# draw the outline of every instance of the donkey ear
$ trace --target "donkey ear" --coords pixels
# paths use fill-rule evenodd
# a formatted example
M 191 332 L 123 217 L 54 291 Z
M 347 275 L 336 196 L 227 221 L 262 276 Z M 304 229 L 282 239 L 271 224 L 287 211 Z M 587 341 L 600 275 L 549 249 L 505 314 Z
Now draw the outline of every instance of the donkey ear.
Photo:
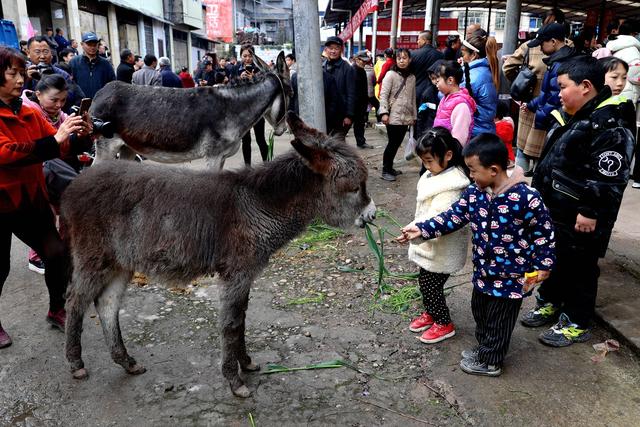
M 288 111 L 286 117 L 287 123 L 291 131 L 295 136 L 295 137 L 303 140 L 307 140 L 311 138 L 317 138 L 326 137 L 326 135 L 314 128 L 307 126 L 306 124 L 298 115 L 291 111 Z
M 259 57 L 258 56 L 254 54 L 254 57 L 256 65 L 264 72 L 265 72 L 269 71 L 269 67 L 267 63 Z
M 302 140 L 296 137 L 291 143 L 293 147 L 299 154 L 308 167 L 314 172 L 326 176 L 330 172 L 332 165 L 333 157 L 327 150 L 307 141 Z
M 285 77 L 289 78 L 289 71 L 285 59 L 284 51 L 281 51 L 278 56 L 276 62 L 276 68 L 279 75 Z
M 329 151 L 319 146 L 318 142 L 325 139 L 326 135 L 316 129 L 309 127 L 293 112 L 287 112 L 287 122 L 295 137 L 291 143 L 294 148 L 301 156 L 309 167 L 315 172 L 324 175 L 328 173 L 332 165 L 332 161 L 333 157 Z

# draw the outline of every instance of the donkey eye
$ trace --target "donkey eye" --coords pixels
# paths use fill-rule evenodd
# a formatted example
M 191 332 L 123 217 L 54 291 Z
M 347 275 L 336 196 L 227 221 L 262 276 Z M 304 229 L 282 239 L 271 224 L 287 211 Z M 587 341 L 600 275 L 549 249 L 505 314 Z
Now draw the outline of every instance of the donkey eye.
M 356 193 L 361 189 L 358 187 L 356 187 L 352 189 L 348 192 Z

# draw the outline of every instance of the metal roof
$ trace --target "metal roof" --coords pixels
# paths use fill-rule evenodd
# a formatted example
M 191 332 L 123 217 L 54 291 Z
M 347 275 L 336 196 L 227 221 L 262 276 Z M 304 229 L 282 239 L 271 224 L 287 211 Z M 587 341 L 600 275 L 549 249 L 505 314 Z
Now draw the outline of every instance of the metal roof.
M 563 1 L 559 0 L 538 0 L 534 1 L 522 0 L 522 12 L 541 16 L 553 7 L 557 7 L 564 11 L 567 20 L 581 22 L 586 19 L 587 11 L 592 10 L 600 11 L 602 7 L 602 0 Z M 349 16 L 347 12 L 339 12 L 331 10 L 333 4 L 333 9 L 344 9 L 356 12 L 364 0 L 330 0 L 324 18 L 325 26 L 347 21 Z M 615 18 L 640 18 L 640 0 L 606 0 L 606 9 L 612 11 Z M 442 0 L 441 8 L 487 8 L 491 5 L 492 9 L 502 10 L 506 9 L 506 0 Z M 424 12 L 426 0 L 403 0 L 403 13 L 408 14 Z M 391 9 L 391 0 L 389 0 L 383 11 L 382 2 L 380 16 L 389 16 Z

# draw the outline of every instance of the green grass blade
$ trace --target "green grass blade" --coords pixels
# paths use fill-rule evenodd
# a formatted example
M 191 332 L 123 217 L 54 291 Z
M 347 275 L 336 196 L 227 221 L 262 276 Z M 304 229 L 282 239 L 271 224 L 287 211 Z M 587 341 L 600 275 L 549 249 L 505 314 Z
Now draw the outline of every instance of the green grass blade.
M 252 415 L 252 413 L 248 413 L 249 421 L 249 425 L 252 427 L 256 427 L 256 425 Z
M 302 367 L 298 367 L 290 368 L 280 365 L 276 364 L 267 364 L 267 369 L 262 373 L 263 375 L 277 373 L 294 372 L 296 371 L 309 370 L 326 369 L 341 368 L 346 366 L 344 361 L 338 359 L 335 360 L 308 365 Z

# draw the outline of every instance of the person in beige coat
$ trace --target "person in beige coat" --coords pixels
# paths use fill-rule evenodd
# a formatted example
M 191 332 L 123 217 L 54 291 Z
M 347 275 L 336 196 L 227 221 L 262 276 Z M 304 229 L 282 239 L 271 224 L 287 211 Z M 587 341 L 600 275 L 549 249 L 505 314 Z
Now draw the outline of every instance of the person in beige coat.
M 437 343 L 456 334 L 444 296 L 444 285 L 451 273 L 461 270 L 465 265 L 470 234 L 467 227 L 457 232 L 431 240 L 418 239 L 411 241 L 408 253 L 409 259 L 420 267 L 419 284 L 425 310 L 420 316 L 411 322 L 409 329 L 414 332 L 424 332 L 419 339 L 425 343 Z M 418 183 L 417 190 L 415 222 L 425 221 L 445 211 L 459 199 L 461 193 L 470 183 L 464 163 L 461 144 L 444 127 L 436 127 L 426 132 L 417 145 L 416 152 L 429 172 L 422 175 Z
M 534 168 L 542 152 L 547 131 L 534 128 L 535 113 L 528 110 L 524 111 L 520 110 L 518 121 L 516 164 L 524 170 L 526 176 L 531 176 Z M 510 56 L 506 59 L 503 65 L 503 72 L 510 81 L 514 80 L 524 62 L 525 54 L 529 53 L 528 63 L 530 69 L 536 73 L 537 81 L 533 95 L 534 99 L 540 94 L 542 83 L 547 67 L 542 60 L 546 57 L 540 47 L 529 48 L 525 42 Z M 559 8 L 552 8 L 546 14 L 543 26 L 555 22 L 564 24 L 565 20 L 564 14 Z M 573 44 L 570 40 L 565 40 L 566 44 L 572 48 Z
M 395 181 L 397 175 L 402 173 L 393 168 L 393 161 L 409 127 L 415 124 L 417 118 L 416 97 L 416 79 L 410 68 L 411 54 L 408 49 L 397 49 L 396 54 L 396 65 L 385 76 L 382 83 L 379 114 L 382 122 L 386 125 L 387 130 L 388 142 L 383 155 L 382 179 L 389 181 Z
M 534 166 L 541 154 L 543 148 L 546 135 L 546 131 L 534 128 L 535 113 L 528 110 L 524 111 L 520 110 L 518 122 L 516 164 L 521 167 L 526 173 L 533 170 Z M 543 80 L 547 67 L 542 60 L 545 56 L 540 47 L 529 48 L 525 42 L 510 57 L 505 60 L 503 67 L 503 71 L 506 77 L 512 81 L 516 78 L 528 52 L 528 60 L 529 68 L 536 74 L 537 80 L 533 95 L 534 98 L 539 96 Z

